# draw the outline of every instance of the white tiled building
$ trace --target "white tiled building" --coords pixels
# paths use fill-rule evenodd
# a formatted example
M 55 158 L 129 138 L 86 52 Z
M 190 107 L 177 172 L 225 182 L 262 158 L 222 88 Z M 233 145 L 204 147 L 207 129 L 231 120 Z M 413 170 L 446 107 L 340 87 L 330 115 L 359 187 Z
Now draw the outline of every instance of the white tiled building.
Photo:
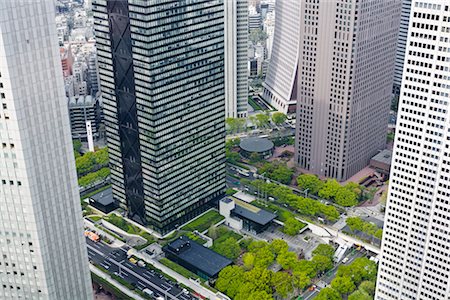
M 413 300 L 450 300 L 450 202 L 450 113 L 449 109 L 450 95 L 450 2 L 446 0 L 413 0 L 412 3 L 402 83 L 389 193 L 385 221 L 384 232 L 376 295 L 376 300 Z
M 248 71 L 247 62 L 248 28 L 249 24 L 248 19 L 248 0 L 234 0 L 232 1 L 224 1 L 224 14 L 225 26 L 224 30 L 225 34 L 224 44 L 225 52 L 225 105 L 226 117 L 247 117 L 248 93 Z
M 2 0 L 0 6 L 0 182 L 0 299 L 92 299 L 92 289 L 86 249 L 83 233 L 80 200 L 78 191 L 67 107 L 65 101 L 63 80 L 55 21 L 55 10 L 53 1 L 41 0 L 28 1 Z

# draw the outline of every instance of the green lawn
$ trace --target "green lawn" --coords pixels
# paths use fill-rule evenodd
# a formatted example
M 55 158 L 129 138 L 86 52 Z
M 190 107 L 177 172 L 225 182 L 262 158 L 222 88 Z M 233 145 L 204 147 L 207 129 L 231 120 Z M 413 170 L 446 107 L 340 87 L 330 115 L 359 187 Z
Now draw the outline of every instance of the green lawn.
M 231 230 L 230 230 L 224 226 L 219 226 L 217 230 L 218 230 L 218 236 L 214 241 L 214 243 L 220 243 L 226 240 L 231 237 L 232 237 L 237 241 L 238 241 L 243 238 L 243 236 Z
M 202 232 L 206 230 L 211 226 L 218 223 L 219 222 L 225 218 L 216 211 L 212 210 L 210 211 L 198 218 L 192 221 L 186 225 L 182 227 L 182 230 L 191 231 L 197 230 L 200 232 Z
M 265 110 L 258 104 L 258 103 L 254 101 L 252 97 L 248 97 L 248 102 L 252 108 L 256 111 L 260 110 L 261 111 Z
M 93 215 L 95 216 L 89 216 L 88 218 L 95 222 L 100 221 L 98 220 L 102 219 L 102 217 L 97 215 Z
M 123 218 L 114 214 L 112 214 L 104 218 L 107 221 L 121 229 L 130 234 L 138 235 L 142 237 L 147 240 L 147 243 L 135 247 L 138 251 L 146 247 L 155 241 L 154 237 L 146 231 L 142 230 L 138 227 L 128 222 Z

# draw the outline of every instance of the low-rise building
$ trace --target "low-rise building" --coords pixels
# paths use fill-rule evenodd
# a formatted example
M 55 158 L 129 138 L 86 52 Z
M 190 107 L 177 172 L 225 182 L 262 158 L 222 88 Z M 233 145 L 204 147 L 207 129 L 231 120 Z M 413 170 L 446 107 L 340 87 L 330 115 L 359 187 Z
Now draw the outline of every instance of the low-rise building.
M 276 218 L 276 215 L 272 213 L 262 209 L 240 200 L 228 198 L 223 198 L 219 203 L 219 213 L 225 217 L 225 224 L 237 230 L 243 229 L 249 231 L 249 232 L 260 233 L 267 229 L 270 225 L 272 221 Z
M 182 236 L 162 248 L 167 258 L 184 267 L 204 279 L 216 278 L 221 270 L 227 266 L 231 265 L 232 261 L 225 257 L 193 241 L 186 236 Z

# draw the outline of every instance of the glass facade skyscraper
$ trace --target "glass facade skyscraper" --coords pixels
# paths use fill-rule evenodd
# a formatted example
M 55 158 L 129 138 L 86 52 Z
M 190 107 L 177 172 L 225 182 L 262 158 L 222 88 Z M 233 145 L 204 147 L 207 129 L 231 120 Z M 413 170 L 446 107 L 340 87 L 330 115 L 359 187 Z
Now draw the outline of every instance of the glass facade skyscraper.
M 224 150 L 225 122 L 224 71 L 224 13 L 223 0 L 195 1 L 118 0 L 114 1 L 96 0 L 93 5 L 98 53 L 99 70 L 111 166 L 111 172 L 114 196 L 127 211 L 130 218 L 138 222 L 149 226 L 163 234 L 194 217 L 207 208 L 207 203 L 222 195 L 225 187 L 225 157 Z

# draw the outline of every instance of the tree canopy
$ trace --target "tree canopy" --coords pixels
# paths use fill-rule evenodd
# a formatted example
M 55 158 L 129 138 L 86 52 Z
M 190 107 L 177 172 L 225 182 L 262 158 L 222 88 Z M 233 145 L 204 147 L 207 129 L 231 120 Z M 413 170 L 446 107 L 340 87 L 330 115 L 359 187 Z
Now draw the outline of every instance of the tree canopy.
M 339 293 L 335 290 L 331 288 L 327 287 L 325 289 L 324 287 L 314 299 L 317 300 L 340 300 L 342 299 Z
M 308 174 L 302 174 L 297 177 L 297 183 L 299 188 L 304 189 L 308 189 L 308 193 L 309 192 L 313 194 L 317 194 L 324 184 L 316 175 Z
M 284 113 L 278 112 L 274 112 L 271 117 L 274 124 L 275 123 L 277 125 L 283 124 L 286 121 L 287 117 Z

